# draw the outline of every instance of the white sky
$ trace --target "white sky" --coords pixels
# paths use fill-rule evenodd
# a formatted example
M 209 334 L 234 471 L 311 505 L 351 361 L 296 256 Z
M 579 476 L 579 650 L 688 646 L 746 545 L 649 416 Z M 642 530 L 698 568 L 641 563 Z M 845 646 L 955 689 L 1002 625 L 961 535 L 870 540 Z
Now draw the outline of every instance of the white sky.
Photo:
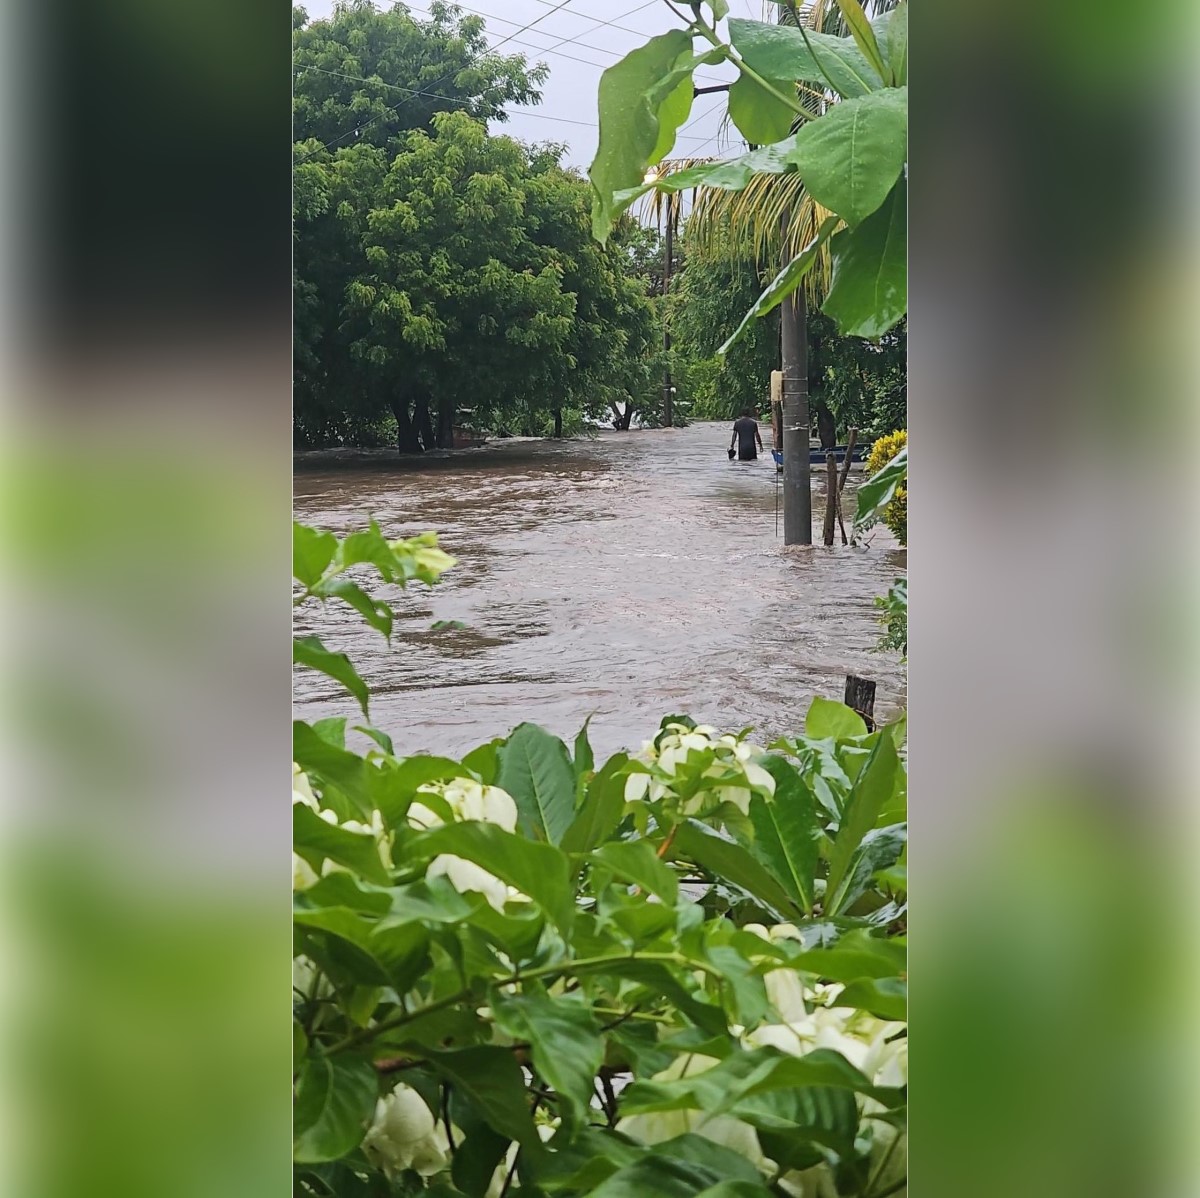
M 586 169 L 596 148 L 596 98 L 601 71 L 650 37 L 679 25 L 679 20 L 661 0 L 568 0 L 563 9 L 552 11 L 561 0 L 470 0 L 459 7 L 486 17 L 487 39 L 503 53 L 524 53 L 531 64 L 543 60 L 551 69 L 542 91 L 542 103 L 531 109 L 509 107 L 510 121 L 494 128 L 526 141 L 554 141 L 568 144 L 567 162 Z M 680 130 L 672 157 L 723 157 L 745 149 L 737 131 L 721 131 L 725 93 L 697 96 L 689 120 Z M 764 0 L 732 0 L 731 14 L 763 20 Z M 300 0 L 312 20 L 332 14 L 334 0 Z M 729 81 L 735 72 L 725 64 L 701 70 L 702 82 Z M 413 0 L 407 6 L 415 17 L 429 11 L 429 0 Z

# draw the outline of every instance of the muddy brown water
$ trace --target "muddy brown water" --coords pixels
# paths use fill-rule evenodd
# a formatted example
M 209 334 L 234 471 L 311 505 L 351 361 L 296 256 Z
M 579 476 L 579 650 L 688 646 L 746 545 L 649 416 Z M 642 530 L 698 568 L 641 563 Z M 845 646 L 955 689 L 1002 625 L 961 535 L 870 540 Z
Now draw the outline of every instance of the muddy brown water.
M 296 518 L 344 534 L 375 518 L 390 538 L 433 529 L 460 564 L 435 588 L 392 593 L 398 617 L 391 647 L 343 604 L 307 605 L 296 612 L 297 633 L 318 633 L 329 648 L 348 653 L 371 689 L 371 720 L 394 737 L 398 752 L 462 753 L 526 720 L 571 739 L 588 716 L 597 754 L 640 746 L 667 713 L 683 713 L 727 731 L 753 726 L 760 741 L 799 729 L 814 693 L 841 699 L 846 672 L 878 680 L 877 714 L 886 716 L 904 703 L 905 673 L 896 654 L 873 652 L 880 634 L 873 602 L 905 568 L 905 551 L 880 527 L 867 548 L 784 548 L 776 526 L 776 473 L 769 455 L 752 464 L 727 461 L 727 426 L 701 423 L 683 429 L 601 434 L 591 440 L 497 442 L 479 449 L 405 460 L 387 452 L 348 460 L 301 454 L 293 486 Z M 304 719 L 356 714 L 355 704 L 325 677 L 297 668 L 294 679 L 294 713 Z M 819 542 L 824 504 L 823 468 L 814 467 L 814 536 Z M 852 512 L 858 469 L 849 479 L 844 504 Z M 438 621 L 458 621 L 464 626 L 433 630 Z

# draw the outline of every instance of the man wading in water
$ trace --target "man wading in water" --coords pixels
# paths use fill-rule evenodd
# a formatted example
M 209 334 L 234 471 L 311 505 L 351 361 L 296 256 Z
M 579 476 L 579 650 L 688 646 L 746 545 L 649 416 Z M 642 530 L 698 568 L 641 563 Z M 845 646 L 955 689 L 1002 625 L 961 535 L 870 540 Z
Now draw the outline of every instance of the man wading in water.
M 737 443 L 737 458 L 742 461 L 754 460 L 758 457 L 756 449 L 762 449 L 763 445 L 758 423 L 752 416 L 749 409 L 744 409 L 740 418 L 734 422 L 729 452 L 730 459 L 734 456 L 734 444 Z

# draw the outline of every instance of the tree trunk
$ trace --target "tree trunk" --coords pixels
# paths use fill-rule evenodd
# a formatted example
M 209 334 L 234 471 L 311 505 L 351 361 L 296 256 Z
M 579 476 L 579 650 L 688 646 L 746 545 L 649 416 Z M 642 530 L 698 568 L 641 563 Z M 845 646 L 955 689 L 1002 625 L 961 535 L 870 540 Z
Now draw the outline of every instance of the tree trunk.
M 561 439 L 563 434 L 563 424 L 561 408 L 555 407 L 552 412 L 554 424 L 553 433 L 553 437 L 557 439 Z
M 438 419 L 436 435 L 436 443 L 438 448 L 445 449 L 454 449 L 454 428 L 455 408 L 453 402 L 443 400 L 438 403 Z
M 429 408 L 429 398 L 426 390 L 417 391 L 413 421 L 420 438 L 423 448 L 427 451 L 435 447 L 436 443 Z
M 399 453 L 405 454 L 421 453 L 421 447 L 415 426 L 409 414 L 407 397 L 393 394 L 389 401 L 389 405 L 397 421 L 397 446 Z
M 631 423 L 634 412 L 634 404 L 631 398 L 627 399 L 624 412 L 620 416 L 618 427 L 621 431 L 627 431 L 631 428 Z

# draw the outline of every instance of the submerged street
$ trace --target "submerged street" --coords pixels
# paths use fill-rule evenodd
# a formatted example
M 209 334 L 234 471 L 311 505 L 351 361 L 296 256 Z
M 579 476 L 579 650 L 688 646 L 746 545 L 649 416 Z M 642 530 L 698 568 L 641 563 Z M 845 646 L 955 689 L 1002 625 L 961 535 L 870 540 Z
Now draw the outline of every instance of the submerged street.
M 882 525 L 867 534 L 868 548 L 784 549 L 776 525 L 776 474 L 769 454 L 753 463 L 728 462 L 729 425 L 700 423 L 684 429 L 601 434 L 592 440 L 494 442 L 480 449 L 398 460 L 393 456 L 345 461 L 305 454 L 295 470 L 294 506 L 297 519 L 345 534 L 375 517 L 389 538 L 433 529 L 459 563 L 436 588 L 391 595 L 398 617 L 391 647 L 343 604 L 307 605 L 297 613 L 296 634 L 318 633 L 329 649 L 348 653 L 370 688 L 372 721 L 394 737 L 398 754 L 426 750 L 458 755 L 528 719 L 569 740 L 588 716 L 597 755 L 640 746 L 665 712 L 679 712 L 731 732 L 752 724 L 761 743 L 800 727 L 810 698 L 817 693 L 841 700 L 846 672 L 878 680 L 877 716 L 884 718 L 903 705 L 904 673 L 896 654 L 873 652 L 881 632 L 873 602 L 905 568 L 905 553 Z M 298 669 L 293 680 L 296 717 L 355 716 L 354 702 L 322 675 Z M 814 537 L 819 541 L 824 502 L 824 467 L 813 466 Z M 843 500 L 848 526 L 860 469 L 854 470 Z M 461 623 L 436 630 L 435 620 Z

